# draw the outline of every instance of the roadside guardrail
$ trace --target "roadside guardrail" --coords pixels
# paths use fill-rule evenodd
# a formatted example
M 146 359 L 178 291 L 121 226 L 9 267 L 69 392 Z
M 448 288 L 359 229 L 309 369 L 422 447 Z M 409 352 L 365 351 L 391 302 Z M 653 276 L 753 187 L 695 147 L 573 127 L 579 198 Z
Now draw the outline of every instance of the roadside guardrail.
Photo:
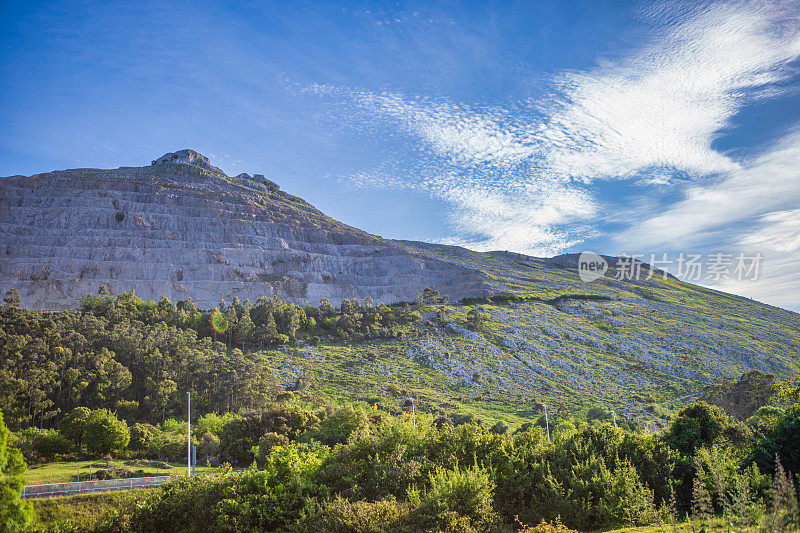
M 170 480 L 172 476 L 154 476 L 150 477 L 126 478 L 105 480 L 72 482 L 32 485 L 23 486 L 22 498 L 37 498 L 78 494 L 109 491 L 126 490 L 158 487 Z

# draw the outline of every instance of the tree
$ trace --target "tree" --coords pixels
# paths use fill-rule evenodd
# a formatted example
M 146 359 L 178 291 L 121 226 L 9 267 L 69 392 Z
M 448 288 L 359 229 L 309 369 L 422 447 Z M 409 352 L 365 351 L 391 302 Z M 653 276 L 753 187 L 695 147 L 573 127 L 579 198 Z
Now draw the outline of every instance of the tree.
M 21 305 L 21 301 L 19 293 L 17 289 L 11 289 L 6 292 L 3 300 L 6 307 L 13 308 L 19 308 Z
M 672 446 L 686 455 L 693 455 L 697 448 L 710 446 L 726 427 L 730 426 L 730 420 L 721 408 L 702 402 L 696 402 L 681 410 L 673 421 L 665 440 Z
M 267 343 L 272 343 L 276 338 L 278 334 L 277 326 L 273 315 L 270 311 L 266 315 L 266 317 L 264 325 L 258 328 L 258 334 L 261 339 L 262 345 L 265 339 Z
M 198 452 L 208 460 L 209 457 L 218 455 L 220 444 L 220 439 L 209 431 L 206 431 L 199 440 L 198 445 Z
M 434 304 L 440 302 L 440 291 L 433 289 L 427 286 L 423 291 L 422 295 L 423 297 L 423 301 L 427 304 Z
M 794 474 L 800 471 L 800 430 L 800 412 L 796 411 L 784 415 L 774 426 L 759 437 L 753 452 L 753 457 L 763 472 L 773 472 L 775 465 L 774 460 L 777 455 L 780 461 L 786 469 Z
M 84 441 L 84 437 L 87 423 L 89 419 L 91 412 L 87 407 L 77 407 L 68 414 L 63 417 L 59 424 L 60 431 L 62 435 L 74 443 L 79 449 Z
M 161 418 L 162 424 L 165 419 L 165 415 L 166 409 L 170 402 L 173 396 L 177 391 L 177 385 L 174 380 L 167 379 L 163 379 L 157 382 L 151 378 L 148 378 L 148 386 L 154 390 L 148 398 L 156 408 L 161 411 Z
M 248 345 L 252 345 L 255 339 L 255 334 L 256 328 L 249 315 L 246 311 L 235 327 L 234 341 L 245 351 Z
M 155 426 L 148 424 L 136 423 L 130 429 L 130 438 L 129 445 L 130 449 L 138 451 L 147 451 L 157 435 L 159 431 Z
M 295 339 L 296 332 L 299 328 L 301 324 L 301 318 L 302 308 L 298 306 L 292 306 L 289 310 L 288 322 L 287 327 L 287 333 L 291 340 Z
M 332 315 L 334 311 L 332 306 L 328 298 L 323 297 L 320 302 L 319 310 L 322 316 L 327 317 Z
M 4 423 L 2 410 L 0 413 L 0 531 L 25 531 L 32 523 L 32 509 L 30 503 L 21 501 L 21 495 L 24 484 L 24 473 L 27 468 L 19 449 L 12 447 L 10 441 L 10 432 Z
M 772 400 L 773 402 L 785 405 L 788 413 L 791 414 L 793 413 L 800 414 L 800 373 L 791 379 L 784 382 L 779 383 L 774 387 L 776 392 L 775 396 Z
M 128 444 L 130 440 L 130 433 L 127 424 L 123 421 L 118 420 L 111 412 L 105 409 L 99 409 L 91 412 L 86 425 L 85 436 L 85 440 L 88 451 L 95 454 L 105 454 L 124 449 Z
M 741 420 L 747 419 L 760 407 L 766 405 L 772 395 L 775 382 L 774 376 L 754 370 L 744 374 L 735 382 L 727 380 L 704 387 L 705 396 L 701 399 L 706 402 L 723 408 L 729 415 Z

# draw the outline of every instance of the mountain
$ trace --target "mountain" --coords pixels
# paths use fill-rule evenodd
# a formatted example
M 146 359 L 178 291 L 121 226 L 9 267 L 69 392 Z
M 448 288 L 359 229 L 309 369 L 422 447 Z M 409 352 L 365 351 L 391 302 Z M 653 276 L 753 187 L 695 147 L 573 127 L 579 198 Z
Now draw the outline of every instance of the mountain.
M 297 303 L 318 302 L 325 296 L 335 304 L 346 298 L 370 296 L 377 302 L 413 301 L 415 293 L 429 286 L 457 298 L 488 294 L 490 288 L 483 272 L 419 254 L 331 219 L 301 199 L 281 191 L 278 185 L 258 174 L 229 177 L 194 150 L 183 150 L 162 156 L 146 167 L 122 167 L 114 170 L 78 169 L 0 179 L 0 287 L 19 290 L 23 305 L 36 309 L 74 308 L 79 298 L 105 284 L 114 294 L 133 289 L 142 298 L 157 299 L 163 294 L 174 301 L 192 298 L 202 307 L 214 307 L 219 301 L 277 295 Z
M 273 348 L 264 353 L 280 381 L 289 388 L 301 381 L 332 395 L 396 405 L 413 396 L 422 410 L 445 413 L 460 412 L 518 423 L 548 402 L 552 411 L 565 412 L 597 402 L 616 409 L 620 415 L 658 421 L 670 410 L 700 395 L 705 385 L 758 369 L 781 378 L 800 371 L 800 314 L 684 282 L 640 263 L 643 274 L 638 280 L 616 279 L 611 272 L 590 283 L 580 281 L 575 254 L 542 259 L 509 252 L 480 253 L 453 246 L 382 239 L 331 219 L 301 199 L 286 193 L 261 175 L 228 177 L 197 152 L 185 150 L 167 154 L 146 167 L 125 167 L 114 170 L 80 169 L 1 179 L 0 191 L 0 289 L 18 288 L 24 306 L 42 309 L 74 308 L 79 297 L 105 283 L 114 293 L 134 289 L 140 297 L 158 299 L 163 294 L 174 301 L 191 298 L 208 309 L 219 301 L 276 294 L 297 303 L 370 296 L 377 302 L 409 301 L 427 286 L 438 290 L 455 303 L 435 302 L 420 310 L 420 318 L 397 339 L 363 342 L 327 342 Z M 603 258 L 614 269 L 617 258 Z M 475 311 L 483 324 L 474 328 Z

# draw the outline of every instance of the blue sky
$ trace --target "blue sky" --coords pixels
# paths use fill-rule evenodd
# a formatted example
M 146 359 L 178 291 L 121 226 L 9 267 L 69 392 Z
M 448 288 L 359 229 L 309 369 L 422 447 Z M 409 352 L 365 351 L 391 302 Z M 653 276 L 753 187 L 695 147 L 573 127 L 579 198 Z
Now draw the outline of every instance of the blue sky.
M 762 255 L 758 280 L 700 278 L 697 282 L 788 308 L 800 308 L 800 2 L 592 2 L 361 2 L 357 3 L 45 2 L 3 3 L 0 42 L 0 175 L 29 174 L 63 168 L 144 165 L 166 152 L 189 147 L 207 155 L 228 174 L 261 172 L 337 219 L 382 236 L 457 244 L 480 250 L 508 249 L 541 257 L 587 249 L 606 254 L 698 254 Z

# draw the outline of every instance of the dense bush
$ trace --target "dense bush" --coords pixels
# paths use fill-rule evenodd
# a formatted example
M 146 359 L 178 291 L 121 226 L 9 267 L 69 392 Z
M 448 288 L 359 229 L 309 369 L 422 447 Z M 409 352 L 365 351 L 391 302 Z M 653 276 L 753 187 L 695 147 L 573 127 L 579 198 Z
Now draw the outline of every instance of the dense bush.
M 70 454 L 74 449 L 74 444 L 57 430 L 44 430 L 36 436 L 33 445 L 34 450 L 42 459 L 52 460 Z
M 267 433 L 275 433 L 283 436 L 290 440 L 295 440 L 303 431 L 312 431 L 318 428 L 319 418 L 312 413 L 295 406 L 280 405 L 276 404 L 263 411 L 251 411 L 242 416 L 231 419 L 221 430 L 220 439 L 220 454 L 222 459 L 237 465 L 249 465 L 254 461 L 255 457 L 253 450 L 259 443 L 260 438 Z
M 369 533 L 410 531 L 405 525 L 412 506 L 406 502 L 400 502 L 391 497 L 384 500 L 374 502 L 362 501 L 351 501 L 338 495 L 332 500 L 323 502 L 318 508 L 313 510 L 297 526 L 297 531 L 304 533 Z
M 108 411 L 103 409 L 92 411 L 85 425 L 84 438 L 87 449 L 90 453 L 98 455 L 104 455 L 116 451 L 122 450 L 128 445 L 130 438 L 130 433 L 127 424 L 123 421 L 117 419 L 115 415 Z
M 155 426 L 149 424 L 135 423 L 130 429 L 130 436 L 129 447 L 132 451 L 143 452 L 147 452 L 150 448 L 159 431 Z
M 779 457 L 784 469 L 790 472 L 796 473 L 800 472 L 800 411 L 793 411 L 774 421 L 774 426 L 768 429 L 764 434 L 760 435 L 753 452 L 753 459 L 763 472 L 775 473 L 775 456 Z
M 780 461 L 773 476 L 761 472 L 743 446 L 725 432 L 738 425 L 706 404 L 688 406 L 668 430 L 652 435 L 620 429 L 607 423 L 575 424 L 549 441 L 541 427 L 532 424 L 518 431 L 501 433 L 472 422 L 456 426 L 435 423 L 434 416 L 419 414 L 416 427 L 406 415 L 374 417 L 351 407 L 329 408 L 315 412 L 289 404 L 276 404 L 265 409 L 229 418 L 222 424 L 207 423 L 203 427 L 219 431 L 226 454 L 241 453 L 245 466 L 257 458 L 259 468 L 217 477 L 181 478 L 154 493 L 144 505 L 119 517 L 117 526 L 135 531 L 170 530 L 199 531 L 277 530 L 378 532 L 439 531 L 466 532 L 511 530 L 515 524 L 524 531 L 594 530 L 616 526 L 648 524 L 691 516 L 702 528 L 716 513 L 733 527 L 792 527 L 797 521 L 795 487 Z M 783 415 L 772 428 L 773 442 L 790 445 L 795 415 Z M 176 437 L 185 427 L 168 421 L 158 435 Z
M 469 527 L 479 530 L 490 531 L 497 521 L 497 517 L 492 507 L 495 485 L 494 481 L 487 470 L 477 467 L 466 469 L 447 469 L 439 467 L 429 476 L 428 489 L 421 493 L 417 492 L 412 493 L 410 501 L 419 507 L 422 514 L 428 515 L 441 527 L 446 528 L 453 523 L 464 522 L 467 518 Z
M 30 525 L 32 518 L 32 511 L 30 503 L 24 502 L 20 499 L 24 483 L 24 473 L 27 468 L 19 449 L 11 446 L 10 433 L 4 422 L 2 409 L 0 412 L 0 531 L 23 531 Z
M 91 414 L 91 410 L 85 407 L 77 407 L 64 416 L 60 421 L 58 425 L 61 434 L 73 442 L 79 449 L 84 441 L 84 436 L 87 423 Z
M 369 419 L 364 411 L 355 409 L 352 406 L 348 405 L 331 409 L 331 412 L 324 416 L 319 424 L 319 427 L 308 430 L 304 433 L 304 437 L 320 441 L 330 446 L 347 442 L 351 435 L 362 435 L 369 429 Z
M 179 477 L 157 492 L 142 505 L 135 509 L 126 526 L 134 531 L 236 531 L 271 530 L 295 521 L 307 507 L 313 509 L 317 498 L 328 496 L 311 479 L 327 453 L 327 448 L 302 443 L 275 448 L 261 471 L 249 470 L 241 473 L 212 476 Z

